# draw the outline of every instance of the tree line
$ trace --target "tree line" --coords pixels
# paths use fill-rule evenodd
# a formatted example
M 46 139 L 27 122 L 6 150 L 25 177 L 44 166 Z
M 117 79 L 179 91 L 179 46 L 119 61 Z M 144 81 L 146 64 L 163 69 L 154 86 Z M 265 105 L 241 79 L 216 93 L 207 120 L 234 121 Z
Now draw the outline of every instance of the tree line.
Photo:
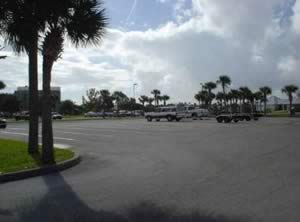
M 266 115 L 267 110 L 267 106 L 268 96 L 272 94 L 272 89 L 268 86 L 264 86 L 260 87 L 258 91 L 252 91 L 248 86 L 242 86 L 237 89 L 229 89 L 232 82 L 230 77 L 226 75 L 221 75 L 218 80 L 214 82 L 212 81 L 201 84 L 202 89 L 193 97 L 198 101 L 199 105 L 204 107 L 208 109 L 212 109 L 212 105 L 213 101 L 216 101 L 215 106 L 219 105 L 220 109 L 227 112 L 235 108 L 236 112 L 238 110 L 244 112 L 247 106 L 249 104 L 252 113 L 256 107 L 255 104 L 264 104 L 264 114 Z M 293 100 L 294 94 L 299 88 L 295 85 L 291 84 L 283 87 L 281 91 L 288 96 L 290 113 L 293 106 Z M 222 91 L 220 91 L 215 94 L 213 91 L 217 89 L 218 85 L 221 87 Z

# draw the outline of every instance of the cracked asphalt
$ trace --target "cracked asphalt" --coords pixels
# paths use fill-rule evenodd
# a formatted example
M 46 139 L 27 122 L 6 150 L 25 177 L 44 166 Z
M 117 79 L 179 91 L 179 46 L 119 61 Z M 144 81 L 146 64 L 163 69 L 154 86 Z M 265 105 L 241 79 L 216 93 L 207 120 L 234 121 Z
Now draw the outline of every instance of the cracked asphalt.
M 18 206 L 33 200 L 42 200 L 46 195 L 48 200 L 61 199 L 63 204 L 73 204 L 74 196 L 78 199 L 80 203 L 92 209 L 116 210 L 140 201 L 151 201 L 163 206 L 173 206 L 184 211 L 197 210 L 203 210 L 224 215 L 235 215 L 249 218 L 254 221 L 287 222 L 293 222 L 300 221 L 300 118 L 263 118 L 256 122 L 240 122 L 236 124 L 220 124 L 213 120 L 173 122 L 147 122 L 143 119 L 105 120 L 83 121 L 56 121 L 53 126 L 56 146 L 72 147 L 81 153 L 83 160 L 78 166 L 57 174 L 0 184 L 0 221 L 10 221 L 18 210 Z M 27 123 L 10 123 L 7 129 L 0 131 L 0 138 L 27 139 L 28 127 Z

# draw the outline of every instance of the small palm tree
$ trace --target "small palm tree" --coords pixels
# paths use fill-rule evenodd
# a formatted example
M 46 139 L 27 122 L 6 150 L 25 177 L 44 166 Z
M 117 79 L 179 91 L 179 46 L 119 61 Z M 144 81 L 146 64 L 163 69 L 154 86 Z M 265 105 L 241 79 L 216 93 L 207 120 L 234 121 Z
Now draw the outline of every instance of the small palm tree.
M 211 105 L 212 101 L 213 100 L 215 96 L 212 92 L 212 90 L 216 89 L 217 85 L 215 82 L 208 82 L 206 83 L 205 83 L 203 88 L 206 90 L 207 90 L 208 94 L 209 102 L 209 106 Z
M 140 95 L 139 101 L 143 104 L 141 105 L 145 106 L 145 103 L 148 102 L 149 99 L 148 96 L 142 95 L 141 97 Z
M 272 94 L 272 89 L 270 87 L 266 86 L 265 86 L 263 87 L 262 87 L 259 89 L 263 96 L 262 101 L 263 99 L 264 105 L 264 115 L 266 115 L 267 98 L 267 96 Z
M 161 97 L 164 103 L 164 106 L 166 106 L 167 101 L 170 100 L 170 96 L 166 95 L 164 95 Z
M 293 98 L 293 94 L 296 93 L 297 89 L 298 91 L 298 87 L 294 85 L 289 85 L 285 86 L 282 90 L 282 93 L 284 93 L 288 96 L 289 102 L 289 111 L 291 117 L 292 115 L 292 110 Z
M 152 106 L 152 103 L 156 100 L 153 98 L 149 97 L 148 100 L 149 105 Z
M 194 98 L 198 101 L 199 106 L 200 106 L 202 101 L 201 92 L 197 92 L 199 93 L 195 94 Z
M 159 97 L 161 93 L 160 90 L 156 89 L 155 89 L 150 93 L 153 94 L 155 102 L 155 105 L 158 106 L 159 104 Z

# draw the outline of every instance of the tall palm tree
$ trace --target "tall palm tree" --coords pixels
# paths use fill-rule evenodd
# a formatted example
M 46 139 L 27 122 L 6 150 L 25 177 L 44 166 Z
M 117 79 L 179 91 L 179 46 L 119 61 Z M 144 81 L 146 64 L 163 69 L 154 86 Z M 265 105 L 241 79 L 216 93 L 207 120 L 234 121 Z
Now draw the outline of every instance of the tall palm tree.
M 149 100 L 148 96 L 142 95 L 143 96 L 140 96 L 139 100 L 142 104 L 144 108 L 146 102 L 148 102 L 148 98 Z
M 225 108 L 227 105 L 226 93 L 226 89 L 230 84 L 231 86 L 231 80 L 229 76 L 223 75 L 219 77 L 219 80 L 217 80 L 217 84 L 220 84 L 222 87 L 223 93 L 225 98 L 224 102 L 225 104 Z
M 161 97 L 164 103 L 164 106 L 166 106 L 166 103 L 169 99 L 170 101 L 170 96 L 166 95 L 164 95 Z
M 17 53 L 26 52 L 29 59 L 29 109 L 30 113 L 29 130 L 29 134 L 28 153 L 38 153 L 38 115 L 39 111 L 38 85 L 38 46 L 39 34 L 44 31 L 47 15 L 44 2 L 36 0 L 27 1 L 13 0 L 0 0 L 0 33 L 8 44 L 12 46 L 13 50 Z M 60 1 L 54 0 L 55 4 L 58 8 L 60 5 Z
M 198 92 L 198 93 L 194 95 L 194 97 L 198 102 L 199 106 L 200 106 L 202 101 L 201 92 Z
M 267 100 L 267 96 L 272 94 L 272 89 L 270 87 L 266 86 L 265 86 L 263 87 L 262 87 L 259 89 L 262 94 L 263 94 L 263 98 L 262 99 L 264 103 L 264 115 L 266 115 L 266 110 Z
M 264 96 L 262 92 L 260 91 L 258 91 L 254 93 L 254 97 L 257 105 L 258 103 L 260 106 L 260 112 L 261 110 L 261 104 L 264 98 Z
M 43 126 L 42 132 L 43 136 L 43 149 L 42 158 L 44 163 L 54 163 L 53 140 L 53 135 L 51 111 L 51 101 L 50 103 L 51 93 L 50 87 L 51 81 L 51 74 L 53 65 L 56 60 L 59 59 L 63 51 L 64 36 L 66 35 L 75 46 L 82 44 L 86 45 L 90 43 L 97 44 L 101 41 L 105 33 L 106 21 L 107 19 L 104 14 L 105 13 L 104 9 L 100 9 L 101 1 L 91 0 L 78 1 L 76 0 L 68 0 L 64 6 L 66 8 L 61 8 L 58 14 L 51 15 L 48 19 L 49 30 L 46 34 L 43 46 L 43 94 L 44 98 L 43 103 L 43 116 L 42 114 Z M 101 96 L 105 99 L 110 96 L 109 92 L 101 90 Z M 110 106 L 110 103 L 105 105 Z
M 297 86 L 293 85 L 287 85 L 282 89 L 282 93 L 284 93 L 288 96 L 289 102 L 289 111 L 291 117 L 292 115 L 292 110 L 293 98 L 293 94 L 296 93 L 296 92 L 299 88 Z
M 223 100 L 225 103 L 226 98 L 225 97 L 226 95 L 222 92 L 218 92 L 216 95 L 216 100 L 220 102 L 221 106 L 222 109 L 223 106 Z
M 159 97 L 161 93 L 160 90 L 156 89 L 154 89 L 151 93 L 154 97 L 156 107 L 157 105 L 158 107 L 159 101 Z

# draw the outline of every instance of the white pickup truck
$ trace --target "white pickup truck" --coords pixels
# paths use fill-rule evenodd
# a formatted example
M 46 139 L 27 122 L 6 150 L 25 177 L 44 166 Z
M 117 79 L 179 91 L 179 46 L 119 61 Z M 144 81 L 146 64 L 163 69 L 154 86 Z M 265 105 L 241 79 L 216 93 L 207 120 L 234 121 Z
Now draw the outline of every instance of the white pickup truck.
M 176 120 L 177 122 L 184 118 L 191 118 L 191 113 L 187 112 L 184 108 L 185 107 L 173 106 L 170 106 L 166 107 L 159 107 L 153 112 L 147 112 L 145 113 L 145 117 L 150 123 L 154 118 L 156 121 L 160 121 L 162 119 L 166 119 L 170 122 Z
M 185 110 L 189 113 L 190 113 L 192 118 L 195 119 L 199 119 L 197 118 L 202 119 L 204 117 L 208 117 L 209 115 L 209 111 L 207 109 L 199 108 L 198 108 L 194 106 L 190 105 L 191 106 L 185 106 Z

